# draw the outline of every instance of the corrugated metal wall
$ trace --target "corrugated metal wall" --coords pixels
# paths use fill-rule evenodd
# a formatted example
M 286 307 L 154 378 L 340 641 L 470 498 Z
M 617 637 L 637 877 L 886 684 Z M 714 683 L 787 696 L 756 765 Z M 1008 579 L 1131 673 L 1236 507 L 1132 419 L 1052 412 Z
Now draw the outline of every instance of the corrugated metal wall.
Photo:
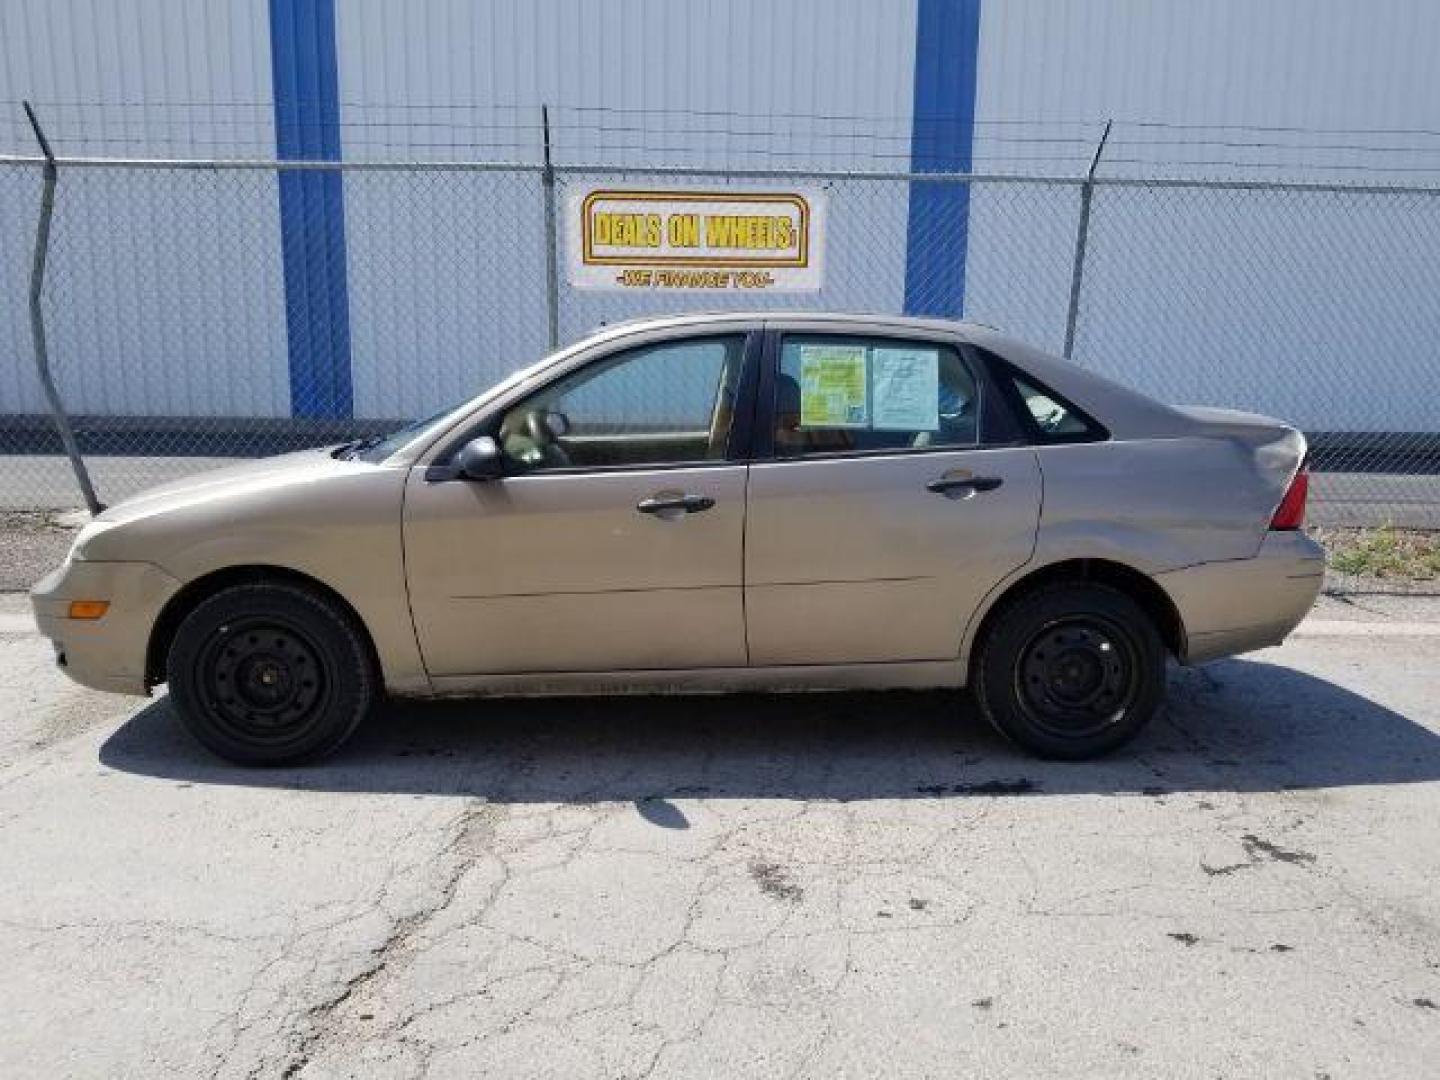
M 540 104 L 551 105 L 558 162 L 902 169 L 911 163 L 917 29 L 947 0 L 506 2 L 347 0 L 334 8 L 341 152 L 350 159 L 538 160 Z M 982 3 L 971 159 L 976 171 L 1080 172 L 1104 117 L 1122 119 L 1101 174 L 1204 174 L 1416 182 L 1440 166 L 1440 95 L 1433 94 L 1433 45 L 1440 40 L 1440 5 L 1421 0 L 1224 0 L 1213 5 L 994 0 Z M 1407 376 L 1433 367 L 1429 277 L 1431 237 L 1377 203 L 1132 199 L 1101 189 L 1077 356 L 1168 397 L 1223 400 L 1227 388 L 1316 427 L 1375 427 L 1377 398 L 1392 405 L 1386 427 L 1440 427 L 1427 398 L 1408 392 Z M 281 243 L 281 199 L 272 176 L 71 175 L 63 178 L 50 297 L 61 389 L 77 412 L 284 415 L 306 412 L 292 399 L 295 309 Z M 346 175 L 343 222 L 354 413 L 389 417 L 425 411 L 533 358 L 544 338 L 538 185 L 530 178 Z M 37 99 L 60 153 L 268 157 L 276 153 L 271 3 L 287 10 L 303 0 L 128 0 L 19 0 L 0 6 L 0 150 L 34 152 L 15 102 Z M 1057 349 L 1063 336 L 1076 192 L 977 188 L 969 200 L 964 310 Z M 906 300 L 906 187 L 897 183 L 867 191 L 865 229 L 832 219 L 832 286 L 813 303 L 899 310 Z M 0 212 L 0 412 L 38 412 L 23 305 L 33 187 L 11 177 Z M 1384 355 L 1370 389 L 1266 376 L 1300 342 L 1327 371 L 1353 370 L 1357 354 Z M 645 308 L 632 297 L 569 294 L 564 336 Z M 1305 257 L 1296 235 L 1336 232 L 1364 258 L 1352 268 Z M 1223 309 L 1251 301 L 1250 280 L 1263 282 L 1265 303 L 1228 320 Z M 1355 331 L 1336 330 L 1335 296 L 1345 297 Z M 690 294 L 654 300 L 667 311 L 708 302 Z M 1165 125 L 1260 125 L 1246 132 Z M 969 62 L 957 38 L 954 64 Z
M 984 4 L 978 117 L 1059 121 L 1111 117 L 1179 123 L 1277 125 L 1317 128 L 1440 128 L 1440 97 L 1435 92 L 1435 52 L 1440 43 L 1440 5 L 1423 0 L 1211 0 L 1205 3 L 1136 3 L 1131 0 L 1009 0 Z
M 899 156 L 907 156 L 915 40 L 915 0 L 689 0 L 618 0 L 604 4 L 583 0 L 482 4 L 461 0 L 421 0 L 401 5 L 383 0 L 350 0 L 337 9 L 342 94 L 351 152 L 431 158 L 484 149 L 488 158 L 534 160 L 540 146 L 539 105 L 549 103 L 555 114 L 557 160 L 651 165 L 668 134 L 665 159 L 669 164 L 720 165 L 773 164 L 778 156 L 843 163 L 870 160 L 872 125 L 857 129 L 856 117 L 885 118 Z
M 815 165 L 874 168 L 878 130 L 891 167 L 904 167 L 908 149 L 915 25 L 914 0 L 809 0 L 780 4 L 754 0 L 676 3 L 666 0 L 479 5 L 461 0 L 434 0 L 401 6 L 381 0 L 354 0 L 336 10 L 346 156 L 538 161 L 541 150 L 540 106 L 550 106 L 555 161 L 641 167 L 659 162 L 717 168 Z M 544 351 L 543 240 L 539 178 L 478 176 L 434 182 L 347 177 L 346 216 L 352 262 L 351 307 L 356 412 L 364 417 L 420 414 L 469 394 Z M 854 237 L 872 253 L 873 288 L 869 305 L 897 308 L 904 277 L 904 187 L 899 184 L 873 208 L 878 235 Z M 612 319 L 714 303 L 710 298 L 567 293 L 562 329 L 568 340 Z M 438 267 L 435 277 L 406 279 L 397 269 Z M 502 261 L 488 255 L 496 230 L 507 238 Z M 843 265 L 847 255 L 843 239 L 828 254 Z M 442 375 L 417 382 L 415 369 Z
M 915 0 L 673 3 L 665 0 L 514 2 L 352 0 L 335 6 L 341 151 L 347 159 L 538 161 L 541 147 L 540 106 L 550 105 L 556 161 L 631 165 L 896 167 L 908 164 Z M 275 182 L 263 175 L 163 181 L 108 173 L 63 180 L 50 290 L 53 311 L 86 311 L 85 319 L 54 318 L 52 350 L 65 399 L 77 411 L 104 413 L 282 415 L 305 411 L 287 386 L 286 295 Z M 467 395 L 543 352 L 545 328 L 539 187 L 533 176 L 348 174 L 344 182 L 344 228 L 354 412 L 358 416 L 405 417 Z M 88 0 L 24 0 L 0 9 L 0 151 L 35 152 L 17 102 L 35 99 L 60 154 L 267 158 L 276 154 L 269 9 L 263 0 L 197 4 L 174 0 L 100 6 Z M 40 412 L 23 311 L 30 208 L 6 207 L 4 291 L 0 412 Z M 868 306 L 898 308 L 904 277 L 904 187 L 897 184 L 872 207 L 872 235 L 855 237 L 853 257 L 871 270 Z M 565 316 L 567 338 L 637 310 L 632 299 L 576 295 Z M 301 256 L 328 233 L 302 216 Z M 694 296 L 658 300 L 656 308 L 694 305 Z M 236 367 L 262 370 L 259 380 L 229 377 Z M 87 248 L 90 274 L 68 273 Z M 298 324 L 291 297 L 291 349 Z
M 275 189 L 272 178 L 71 171 L 61 176 L 48 281 L 52 362 L 67 405 L 74 412 L 125 415 L 288 416 L 287 361 Z M 36 100 L 56 152 L 67 155 L 268 157 L 274 154 L 266 5 L 249 0 L 202 5 L 184 0 L 130 0 L 122 5 L 79 0 L 30 0 L 0 5 L 0 151 L 34 154 L 38 151 L 17 102 Z M 4 209 L 3 282 L 0 286 L 0 413 L 40 413 L 45 409 L 31 359 L 26 289 L 39 193 L 38 174 L 20 186 Z
M 57 153 L 105 155 L 270 156 L 274 151 L 268 18 L 265 0 L 116 0 L 12 0 L 0 6 L 0 152 L 36 152 L 34 143 L 14 103 L 24 99 L 47 103 L 45 120 Z
M 1435 54 L 1440 42 L 1440 4 L 1416 0 L 1219 0 L 1206 4 L 1134 3 L 1127 0 L 1010 0 L 983 6 L 974 168 L 1017 170 L 1014 144 L 1000 141 L 993 123 L 1021 118 L 1049 122 L 1037 135 L 1080 141 L 1045 145 L 1059 171 L 1080 172 L 1106 116 L 1121 119 L 1099 170 L 1109 176 L 1187 176 L 1326 180 L 1350 184 L 1435 183 L 1440 173 L 1440 98 L 1436 90 Z M 1280 414 L 1314 430 L 1440 430 L 1440 402 L 1413 391 L 1417 376 L 1440 363 L 1440 316 L 1439 225 L 1430 202 L 1376 198 L 1101 190 L 1097 196 L 1076 359 L 1169 400 L 1239 404 Z M 966 312 L 1058 349 L 1063 339 L 1066 289 L 1059 278 L 1074 245 L 1073 226 L 1043 214 L 1023 238 L 1015 236 L 1013 216 L 982 195 L 973 202 Z M 1008 285 L 1026 266 L 1057 279 L 1019 305 Z

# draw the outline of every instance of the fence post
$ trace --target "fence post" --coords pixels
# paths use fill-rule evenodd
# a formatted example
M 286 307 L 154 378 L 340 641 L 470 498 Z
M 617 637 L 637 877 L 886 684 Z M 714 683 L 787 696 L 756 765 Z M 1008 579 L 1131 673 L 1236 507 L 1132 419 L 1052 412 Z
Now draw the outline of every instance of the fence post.
M 553 349 L 559 346 L 559 288 L 557 258 L 557 221 L 555 201 L 555 175 L 552 158 L 551 136 L 547 104 L 542 106 L 543 161 L 542 180 L 544 203 L 544 221 L 546 252 L 546 292 L 549 348 Z
M 29 294 L 29 312 L 35 363 L 53 420 L 69 460 L 86 506 L 92 515 L 100 513 L 103 508 L 98 500 L 79 449 L 74 433 L 51 374 L 41 298 L 47 259 L 58 171 L 54 155 L 31 104 L 26 100 L 22 105 L 44 157 L 42 196 L 33 257 Z
M 1080 211 L 1073 259 L 1063 355 L 1070 360 L 1074 345 L 1087 244 L 1095 175 L 1114 120 L 1107 120 L 1091 160 L 1081 192 Z

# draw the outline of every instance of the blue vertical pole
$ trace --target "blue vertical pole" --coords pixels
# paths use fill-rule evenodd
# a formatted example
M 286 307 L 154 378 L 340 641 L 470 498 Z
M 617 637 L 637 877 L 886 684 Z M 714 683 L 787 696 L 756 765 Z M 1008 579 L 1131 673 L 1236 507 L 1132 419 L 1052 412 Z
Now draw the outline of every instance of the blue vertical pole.
M 971 171 L 978 58 L 981 0 L 918 0 L 911 154 L 912 171 L 925 173 L 966 173 Z M 910 185 L 904 310 L 906 314 L 957 317 L 963 314 L 969 217 L 970 187 L 965 183 L 920 181 Z
M 353 413 L 343 183 L 339 170 L 281 170 L 278 180 L 292 416 L 311 418 L 349 418 Z M 270 0 L 270 26 L 277 155 L 282 160 L 337 160 L 341 158 L 334 0 Z

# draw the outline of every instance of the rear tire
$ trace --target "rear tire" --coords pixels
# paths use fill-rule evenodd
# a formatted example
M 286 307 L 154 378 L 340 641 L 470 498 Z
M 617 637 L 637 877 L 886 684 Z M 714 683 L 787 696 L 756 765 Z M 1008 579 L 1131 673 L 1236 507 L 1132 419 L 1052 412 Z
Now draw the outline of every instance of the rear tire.
M 1101 756 L 1130 741 L 1150 721 L 1164 696 L 1166 652 L 1156 627 L 1140 606 L 1125 593 L 1106 585 L 1071 581 L 1044 586 L 1010 601 L 999 611 L 980 644 L 973 668 L 976 698 L 983 715 L 1001 733 L 1028 750 L 1044 758 L 1079 760 Z
M 179 624 L 167 658 L 167 677 L 171 698 L 186 729 L 203 745 L 226 760 L 245 765 L 277 765 L 317 759 L 338 749 L 374 707 L 378 685 L 367 637 L 350 612 L 320 592 L 283 582 L 232 585 L 201 602 Z

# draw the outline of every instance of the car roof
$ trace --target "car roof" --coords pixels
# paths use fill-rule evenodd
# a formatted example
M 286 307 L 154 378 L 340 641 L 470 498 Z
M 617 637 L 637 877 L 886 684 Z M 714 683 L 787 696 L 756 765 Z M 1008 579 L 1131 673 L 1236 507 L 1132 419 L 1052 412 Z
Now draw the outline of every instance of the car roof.
M 795 322 L 811 323 L 820 322 L 850 323 L 859 322 L 880 326 L 936 330 L 964 334 L 968 329 L 995 330 L 985 324 L 969 321 L 869 312 L 818 311 L 801 309 L 772 309 L 768 310 L 719 310 L 692 312 L 663 316 L 641 316 L 603 324 L 596 329 L 595 335 L 605 335 L 611 332 L 659 329 L 714 323 L 752 323 L 761 321 L 780 324 Z

